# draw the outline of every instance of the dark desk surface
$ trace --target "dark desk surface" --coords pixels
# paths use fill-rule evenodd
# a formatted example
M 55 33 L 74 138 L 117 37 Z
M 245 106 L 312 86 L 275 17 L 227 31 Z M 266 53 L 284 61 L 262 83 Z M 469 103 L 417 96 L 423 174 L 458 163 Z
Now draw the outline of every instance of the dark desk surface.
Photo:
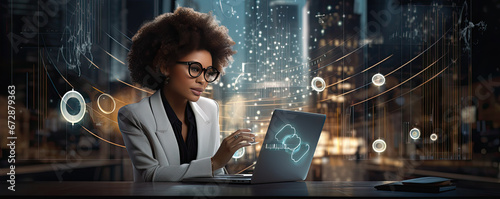
M 0 195 L 17 196 L 197 196 L 202 197 L 225 196 L 316 196 L 339 197 L 457 197 L 500 196 L 500 188 L 499 184 L 490 184 L 487 186 L 478 185 L 473 183 L 465 184 L 463 188 L 458 181 L 456 190 L 439 193 L 425 193 L 382 191 L 376 190 L 373 186 L 388 183 L 389 181 L 334 182 L 330 181 L 316 181 L 294 182 L 262 184 L 254 185 L 222 184 L 211 183 L 205 184 L 163 182 L 145 183 L 122 182 L 98 181 L 94 182 L 86 181 L 71 181 L 55 182 L 51 181 L 49 182 L 17 182 L 15 193 L 7 189 L 7 183 L 1 183 Z

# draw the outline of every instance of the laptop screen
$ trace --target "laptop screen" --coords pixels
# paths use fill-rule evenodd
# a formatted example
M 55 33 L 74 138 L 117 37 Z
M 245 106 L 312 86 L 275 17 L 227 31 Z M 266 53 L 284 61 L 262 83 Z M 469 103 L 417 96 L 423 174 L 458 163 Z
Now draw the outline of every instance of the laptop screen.
M 306 177 L 320 136 L 326 117 L 325 115 L 319 114 L 291 111 L 276 109 L 273 114 L 259 155 L 252 182 L 266 182 L 289 181 L 304 180 Z

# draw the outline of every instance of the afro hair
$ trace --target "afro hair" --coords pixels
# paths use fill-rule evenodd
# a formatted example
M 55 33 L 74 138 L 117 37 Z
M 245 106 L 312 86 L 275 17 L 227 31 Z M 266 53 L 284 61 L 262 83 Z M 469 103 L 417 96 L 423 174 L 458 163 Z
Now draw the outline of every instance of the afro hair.
M 192 8 L 185 8 L 181 7 L 176 9 L 173 13 L 167 13 L 160 15 L 153 20 L 144 24 L 132 38 L 132 46 L 128 56 L 129 69 L 131 73 L 132 81 L 144 87 L 156 90 L 160 89 L 165 78 L 160 72 L 160 67 L 167 67 L 175 63 L 179 58 L 184 56 L 195 50 L 205 50 L 209 51 L 212 57 L 213 65 L 223 74 L 224 68 L 232 62 L 232 55 L 237 52 L 231 49 L 235 43 L 228 34 L 228 29 L 224 26 L 219 25 L 219 23 L 211 13 L 207 14 L 194 11 Z

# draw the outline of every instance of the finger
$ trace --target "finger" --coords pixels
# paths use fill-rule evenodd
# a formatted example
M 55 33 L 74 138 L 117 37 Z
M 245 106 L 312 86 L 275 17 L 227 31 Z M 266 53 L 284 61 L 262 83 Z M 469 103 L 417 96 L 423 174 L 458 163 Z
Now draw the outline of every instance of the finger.
M 238 135 L 243 135 L 251 137 L 255 137 L 256 135 L 250 132 L 242 132 Z
M 251 139 L 251 141 L 254 141 L 255 139 L 255 135 L 247 133 L 242 133 L 238 135 L 231 140 L 227 140 L 231 142 L 231 143 L 236 142 L 240 142 L 246 140 Z
M 256 136 L 248 132 L 251 132 L 251 129 L 238 129 L 238 130 L 231 134 L 227 137 L 226 136 L 225 140 L 227 139 L 237 139 L 241 134 L 254 136 Z M 231 140 L 227 140 L 229 141 Z
M 237 134 L 239 134 L 243 132 L 251 132 L 251 129 L 238 129 L 238 130 L 231 134 L 231 136 L 233 136 Z
M 235 144 L 232 148 L 231 146 L 231 151 L 235 151 L 233 153 L 237 151 L 239 149 L 243 147 L 251 146 L 251 144 L 245 143 L 240 143 L 236 145 Z
M 244 135 L 240 135 L 237 139 L 230 140 L 228 144 L 231 146 L 244 141 L 251 142 L 255 141 L 254 140 L 254 137 Z

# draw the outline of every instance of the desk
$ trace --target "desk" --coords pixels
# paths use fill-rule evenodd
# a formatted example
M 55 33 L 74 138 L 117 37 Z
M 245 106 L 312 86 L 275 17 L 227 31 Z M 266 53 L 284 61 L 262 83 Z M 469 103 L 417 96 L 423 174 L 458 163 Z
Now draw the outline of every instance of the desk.
M 156 182 L 142 183 L 124 182 L 98 181 L 94 182 L 86 181 L 69 181 L 57 182 L 52 181 L 48 182 L 18 182 L 16 185 L 16 191 L 14 192 L 7 190 L 7 184 L 1 183 L 0 195 L 5 196 L 29 196 L 57 196 L 61 197 L 74 196 L 82 196 L 86 198 L 93 196 L 103 196 L 107 198 L 113 196 L 122 198 L 124 196 L 137 196 L 142 197 L 149 196 L 194 196 L 203 197 L 226 196 L 315 196 L 338 197 L 457 197 L 500 196 L 500 190 L 498 184 L 489 186 L 465 187 L 461 187 L 459 182 L 456 190 L 440 193 L 425 193 L 403 192 L 379 191 L 373 188 L 376 185 L 387 183 L 391 181 L 372 181 L 350 182 L 315 181 L 274 183 L 266 184 L 250 185 L 203 183 L 198 184 L 192 183 Z
M 87 180 L 116 180 L 123 179 L 122 175 L 115 177 L 115 170 L 118 169 L 123 173 L 123 160 L 117 159 L 112 159 L 110 160 L 79 160 L 75 162 L 64 161 L 48 163 L 42 163 L 27 165 L 15 165 L 16 179 L 20 181 L 38 181 L 42 180 L 53 181 L 61 180 L 64 181 Z M 0 168 L 0 182 L 4 182 L 10 178 L 7 173 L 11 172 L 9 168 Z M 107 175 L 101 174 L 103 169 L 108 169 Z M 97 172 L 100 178 L 97 178 L 93 175 Z M 84 172 L 85 169 L 87 173 Z

